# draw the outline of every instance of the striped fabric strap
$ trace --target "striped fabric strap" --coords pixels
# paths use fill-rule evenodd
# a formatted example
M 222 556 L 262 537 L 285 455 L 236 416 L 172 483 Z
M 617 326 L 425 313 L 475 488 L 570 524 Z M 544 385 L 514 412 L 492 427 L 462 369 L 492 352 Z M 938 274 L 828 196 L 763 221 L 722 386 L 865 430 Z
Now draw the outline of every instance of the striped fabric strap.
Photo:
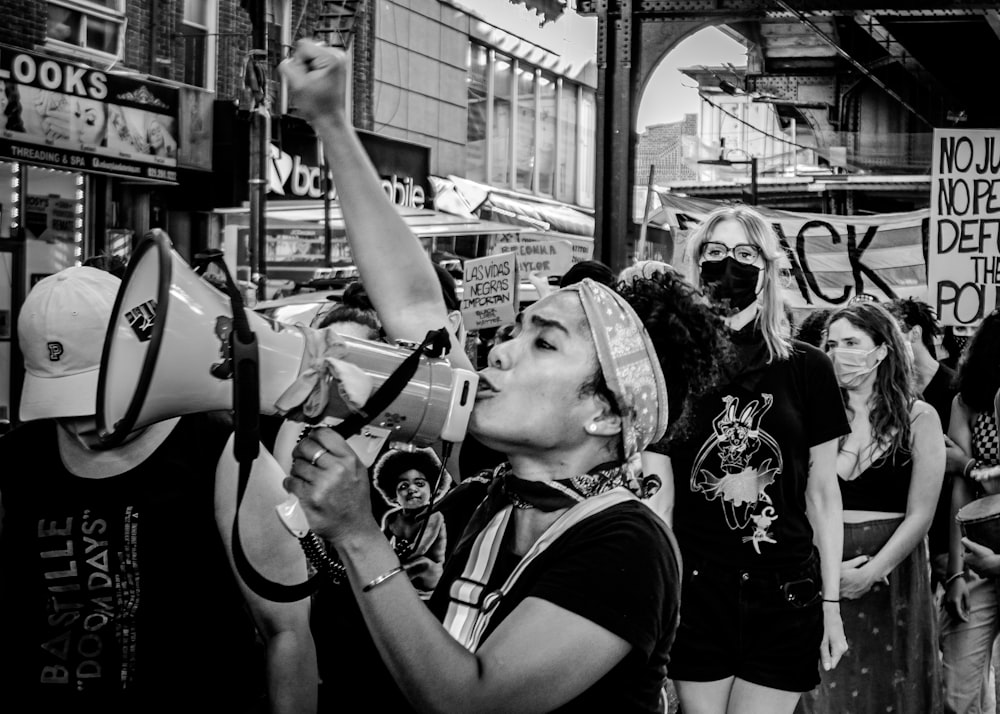
M 583 520 L 612 506 L 638 498 L 626 488 L 619 487 L 583 501 L 570 508 L 543 533 L 523 557 L 499 590 L 487 592 L 486 587 L 496 561 L 503 535 L 510 520 L 513 508 L 509 505 L 499 511 L 476 538 L 461 576 L 450 586 L 450 601 L 443 625 L 455 639 L 470 651 L 475 652 L 499 601 L 509 592 L 518 578 L 533 560 L 570 528 Z

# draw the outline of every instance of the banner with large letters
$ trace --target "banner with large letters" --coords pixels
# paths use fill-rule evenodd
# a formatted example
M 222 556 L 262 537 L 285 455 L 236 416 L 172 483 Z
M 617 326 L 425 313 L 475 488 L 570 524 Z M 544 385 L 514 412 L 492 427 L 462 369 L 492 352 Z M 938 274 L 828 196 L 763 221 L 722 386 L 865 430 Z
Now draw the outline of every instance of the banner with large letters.
M 782 250 L 782 267 L 786 275 L 785 299 L 790 308 L 797 310 L 842 305 L 859 293 L 870 294 L 880 300 L 911 296 L 928 301 L 928 284 L 924 249 L 930 216 L 928 209 L 909 212 L 860 216 L 847 216 L 794 212 L 757 207 L 774 228 Z M 659 192 L 661 207 L 650 219 L 651 224 L 668 226 L 674 239 L 674 266 L 688 275 L 691 257 L 687 250 L 687 240 L 692 230 L 712 211 L 723 204 L 713 201 L 683 197 L 669 192 Z
M 86 171 L 166 182 L 177 181 L 179 127 L 178 122 L 179 100 L 177 87 L 140 77 L 110 73 L 57 58 L 0 45 L 0 158 L 77 171 Z

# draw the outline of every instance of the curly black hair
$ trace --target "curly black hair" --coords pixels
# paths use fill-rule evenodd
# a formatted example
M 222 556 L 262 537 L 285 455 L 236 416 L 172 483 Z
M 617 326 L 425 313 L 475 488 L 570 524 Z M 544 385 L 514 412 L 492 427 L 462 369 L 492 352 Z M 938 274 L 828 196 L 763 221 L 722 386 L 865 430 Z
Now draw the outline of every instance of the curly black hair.
M 934 338 L 942 334 L 942 329 L 937 319 L 934 309 L 927 303 L 909 296 L 907 299 L 895 298 L 886 305 L 893 315 L 903 325 L 905 332 L 917 326 L 921 327 L 921 342 L 932 356 L 936 353 Z
M 411 470 L 416 470 L 423 474 L 429 484 L 433 485 L 437 480 L 441 465 L 427 451 L 390 450 L 381 457 L 373 470 L 372 479 L 375 486 L 389 505 L 396 504 L 396 489 L 401 475 Z
M 618 283 L 616 289 L 633 308 L 646 327 L 661 364 L 668 392 L 669 415 L 667 432 L 659 445 L 665 447 L 687 435 L 697 401 L 723 383 L 733 357 L 727 330 L 718 309 L 712 306 L 700 291 L 675 271 L 656 272 L 651 279 L 636 277 L 629 283 Z
M 978 412 L 992 410 L 994 405 L 994 397 L 1000 387 L 1000 310 L 995 310 L 984 318 L 971 338 L 958 364 L 958 372 L 956 382 L 962 401 L 972 410 Z
M 833 310 L 826 308 L 819 308 L 810 311 L 802 320 L 799 325 L 795 334 L 796 339 L 819 348 L 823 347 L 822 343 L 826 328 L 826 321 Z

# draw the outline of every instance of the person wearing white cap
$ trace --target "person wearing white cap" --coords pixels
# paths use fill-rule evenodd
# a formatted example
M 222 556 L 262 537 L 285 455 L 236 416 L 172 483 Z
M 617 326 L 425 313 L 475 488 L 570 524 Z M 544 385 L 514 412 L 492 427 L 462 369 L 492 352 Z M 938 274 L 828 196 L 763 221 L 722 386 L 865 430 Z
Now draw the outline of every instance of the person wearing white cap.
M 96 423 L 96 396 L 103 341 L 120 284 L 119 278 L 93 267 L 71 267 L 39 281 L 26 297 L 18 318 L 18 337 L 26 368 L 17 427 L 0 439 L 2 521 L 0 540 L 0 687 L 5 703 L 22 702 L 33 711 L 142 711 L 313 712 L 316 698 L 315 651 L 308 629 L 308 603 L 278 604 L 261 599 L 244 587 L 230 567 L 230 537 L 235 498 L 235 476 L 216 466 L 224 449 L 231 448 L 231 429 L 206 414 L 169 419 L 131 434 L 122 446 L 102 450 Z M 242 530 L 247 558 L 270 578 L 291 583 L 306 577 L 305 559 L 293 539 L 275 537 L 284 528 L 273 514 Z M 283 499 L 280 468 L 263 458 L 250 483 L 244 509 Z

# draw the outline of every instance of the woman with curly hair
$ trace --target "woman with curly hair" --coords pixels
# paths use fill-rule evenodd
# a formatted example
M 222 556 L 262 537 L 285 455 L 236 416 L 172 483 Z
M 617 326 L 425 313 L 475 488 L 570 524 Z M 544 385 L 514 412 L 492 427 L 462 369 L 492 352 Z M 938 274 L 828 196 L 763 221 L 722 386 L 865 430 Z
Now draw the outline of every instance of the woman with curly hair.
M 388 670 L 413 709 L 422 711 L 479 712 L 577 711 L 660 712 L 669 653 L 679 613 L 679 558 L 670 530 L 641 501 L 640 453 L 671 425 L 665 373 L 698 352 L 655 350 L 642 314 L 611 288 L 586 278 L 526 307 L 511 338 L 491 350 L 487 367 L 481 371 L 468 431 L 505 458 L 447 562 L 437 588 L 427 605 L 418 596 L 392 548 L 366 510 L 369 478 L 343 440 L 329 429 L 315 429 L 296 446 L 288 489 L 298 496 L 312 529 L 342 561 L 352 593 Z M 390 339 L 414 339 L 442 326 L 446 315 L 428 257 L 379 187 L 379 178 L 346 117 L 348 62 L 343 52 L 300 40 L 293 56 L 281 65 L 297 105 L 322 139 L 344 207 L 352 253 Z M 457 338 L 448 357 L 454 366 L 471 367 Z M 683 309 L 710 316 L 707 306 L 679 296 Z M 673 284 L 648 287 L 673 296 Z
M 833 312 L 828 323 L 826 349 L 832 359 L 850 420 L 851 432 L 840 440 L 836 463 L 844 509 L 844 543 L 840 590 L 842 614 L 851 648 L 834 672 L 824 673 L 821 686 L 802 701 L 807 712 L 940 712 L 942 704 L 941 671 L 938 652 L 938 629 L 934 610 L 927 539 L 945 469 L 944 439 L 939 417 L 933 406 L 916 398 L 911 362 L 899 324 L 882 304 L 856 303 Z
M 832 365 L 820 349 L 790 339 L 782 301 L 778 240 L 764 218 L 750 207 L 723 207 L 709 214 L 690 238 L 692 280 L 703 289 L 728 324 L 732 365 L 720 386 L 698 401 L 690 412 L 686 438 L 668 443 L 675 493 L 673 520 L 684 563 L 684 607 L 671 659 L 671 674 L 685 714 L 792 713 L 801 693 L 811 690 L 819 681 L 818 668 L 833 669 L 847 647 L 839 612 L 839 579 L 842 537 L 841 503 L 834 466 L 838 439 L 849 430 Z
M 948 712 L 993 711 L 995 696 L 989 677 L 994 644 L 1000 631 L 1000 601 L 996 579 L 1000 576 L 1000 556 L 990 548 L 962 537 L 959 526 L 952 517 L 946 588 L 941 619 L 941 644 Z M 1000 493 L 1000 479 L 997 474 L 1000 457 L 997 398 L 1000 388 L 1000 311 L 994 311 L 982 320 L 966 347 L 958 364 L 957 395 L 953 400 L 948 435 L 967 458 L 962 476 L 952 479 L 952 516 L 973 500 Z

